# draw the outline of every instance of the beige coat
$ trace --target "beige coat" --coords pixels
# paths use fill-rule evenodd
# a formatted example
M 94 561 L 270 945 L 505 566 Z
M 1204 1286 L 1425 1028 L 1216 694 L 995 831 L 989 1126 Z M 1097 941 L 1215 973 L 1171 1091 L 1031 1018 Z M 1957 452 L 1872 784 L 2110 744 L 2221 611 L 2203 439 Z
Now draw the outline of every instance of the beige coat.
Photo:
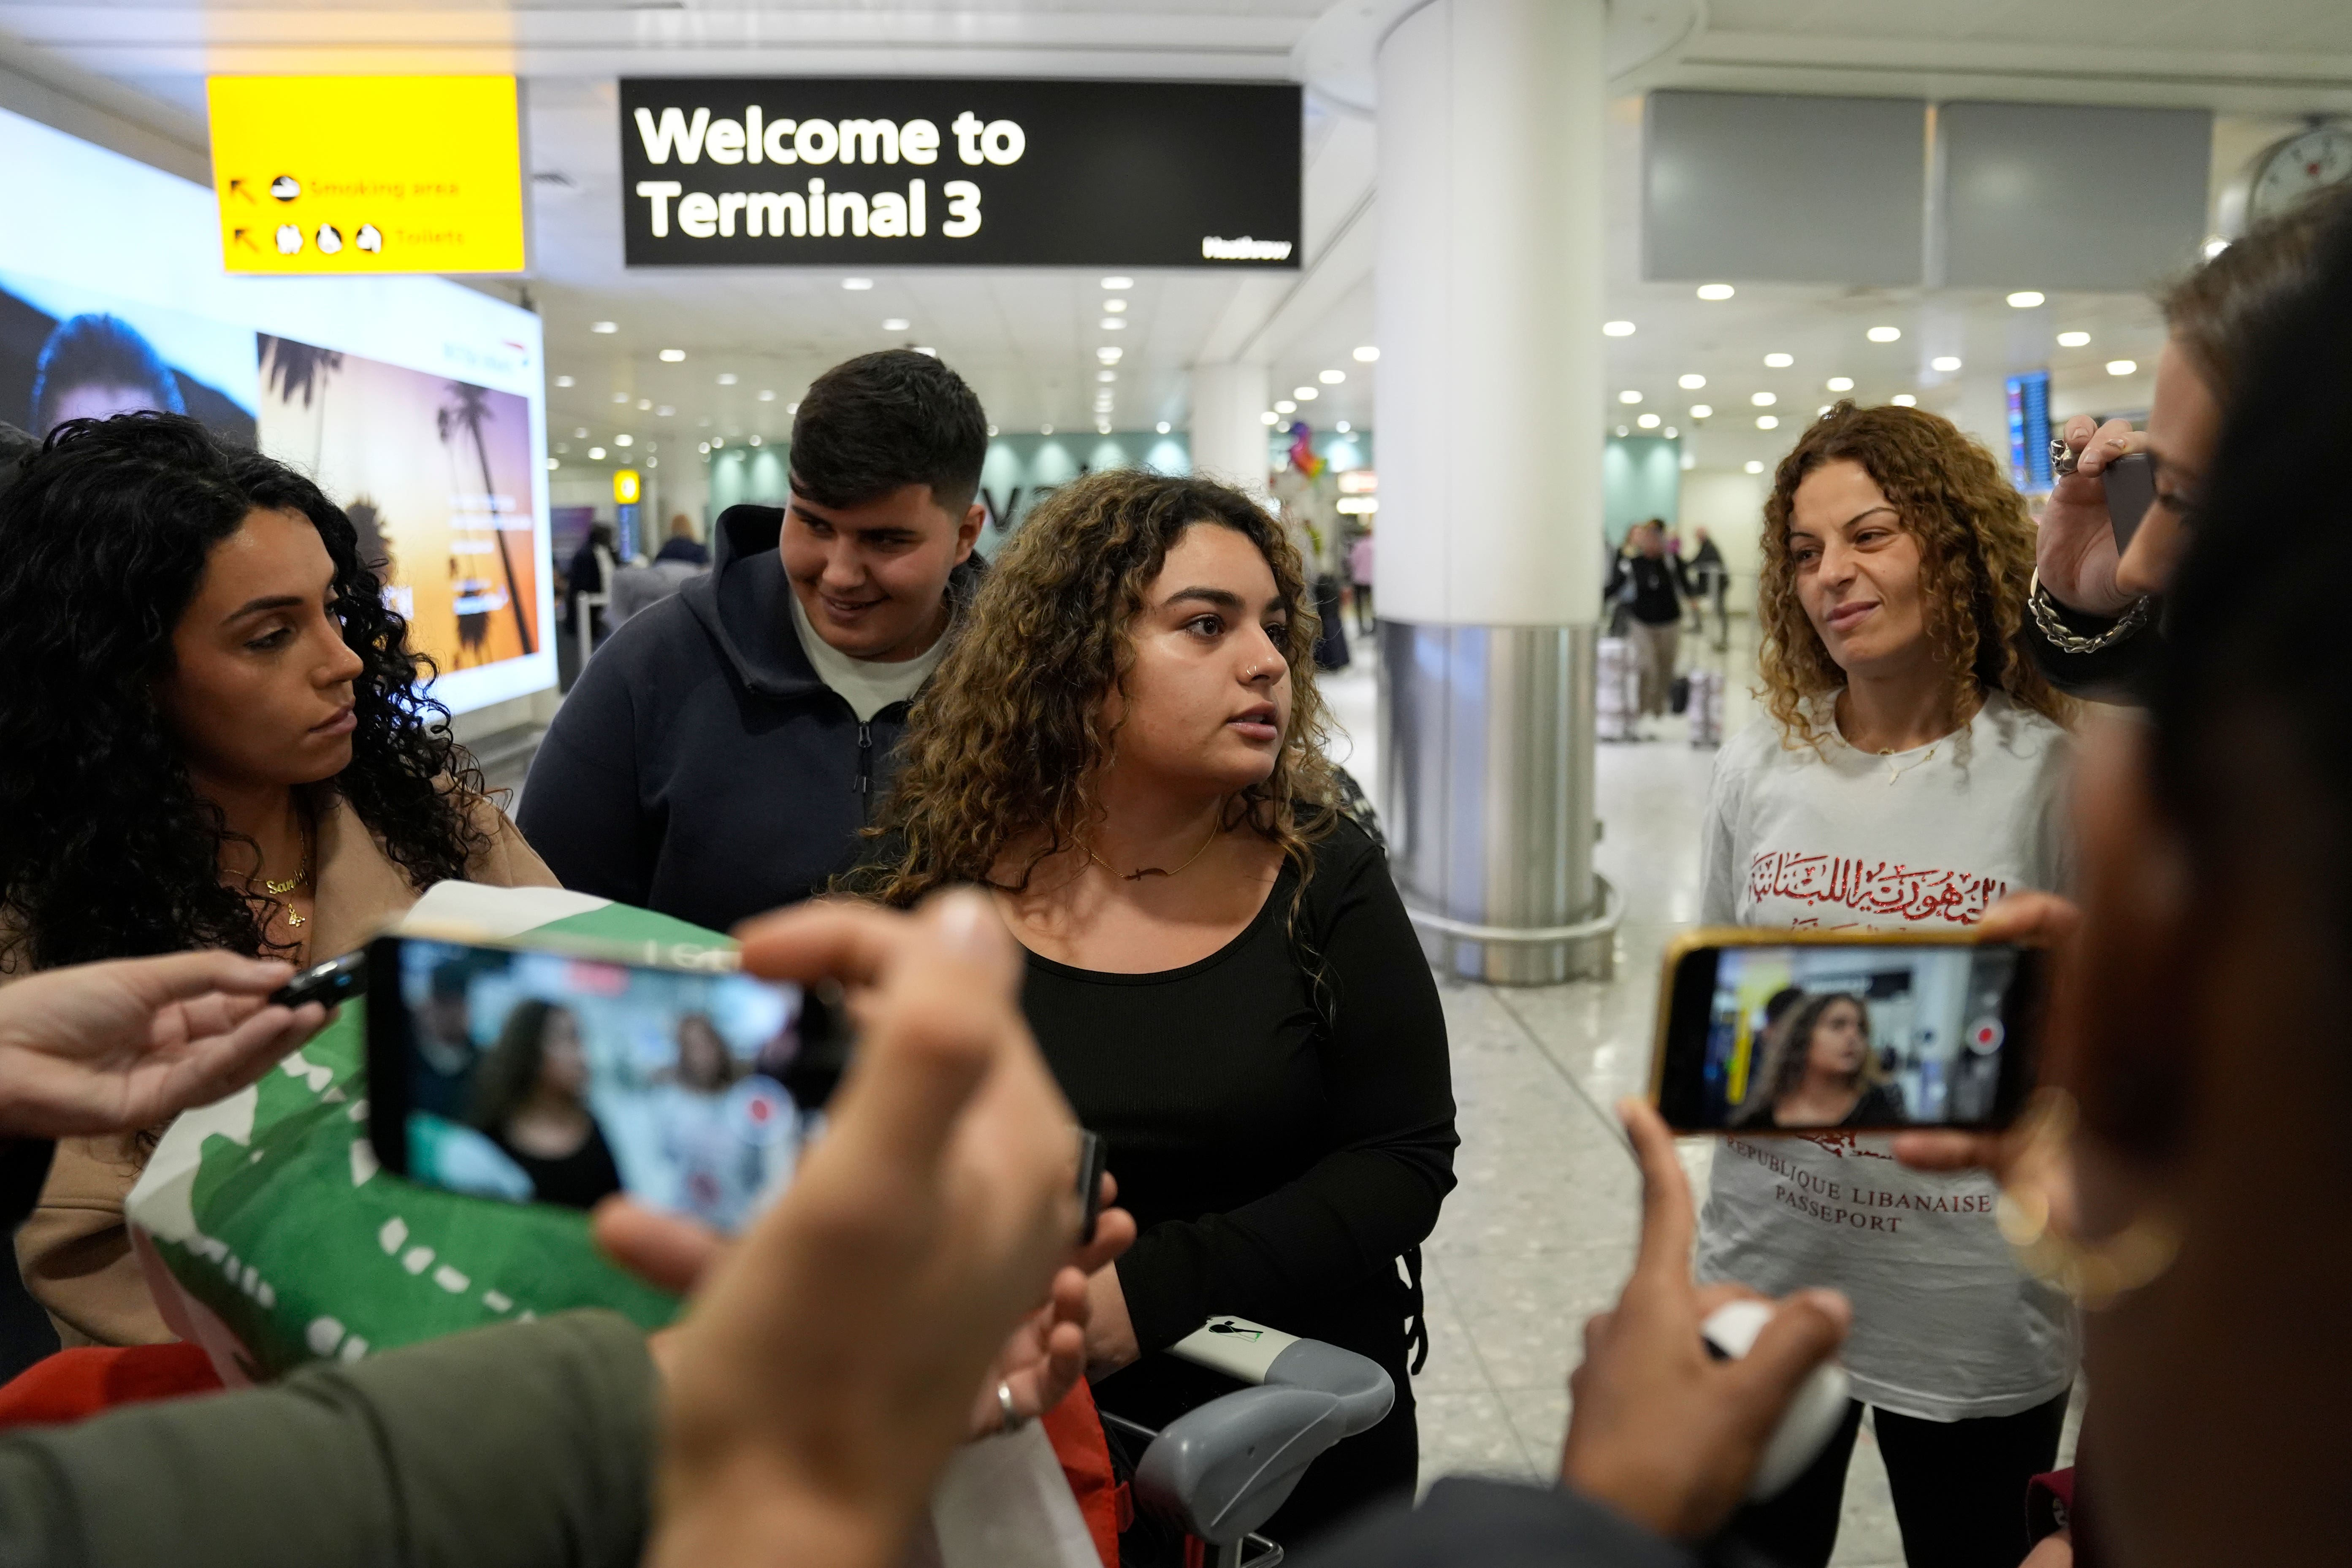
M 145 1161 L 136 1134 L 60 1140 L 39 1204 L 16 1235 L 17 1258 L 26 1289 L 49 1312 L 64 1345 L 125 1345 L 170 1342 L 176 1337 L 160 1317 L 131 1247 L 122 1205 Z M 310 955 L 320 960 L 362 946 L 382 925 L 414 906 L 420 895 L 383 851 L 352 808 L 338 798 L 319 822 Z M 495 805 L 482 801 L 476 816 L 491 839 L 467 868 L 468 879 L 495 886 L 557 886 L 556 879 Z

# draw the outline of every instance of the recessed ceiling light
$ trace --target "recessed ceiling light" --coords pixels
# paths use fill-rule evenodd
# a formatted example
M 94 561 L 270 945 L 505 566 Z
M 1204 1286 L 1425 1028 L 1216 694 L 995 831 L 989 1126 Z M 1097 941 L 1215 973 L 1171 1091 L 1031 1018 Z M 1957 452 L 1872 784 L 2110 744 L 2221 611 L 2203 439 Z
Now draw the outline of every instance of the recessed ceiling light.
M 1737 294 L 1734 286 L 1727 283 L 1706 283 L 1699 286 L 1696 292 L 1698 299 L 1708 301 L 1718 301 L 1729 300 Z
M 2069 331 L 2061 332 L 2056 335 L 2055 342 L 2059 346 L 2072 348 L 2086 346 L 2091 342 L 2091 334 L 2084 331 Z
M 1296 412 L 1297 405 L 1289 399 L 1276 400 L 1273 406 L 1276 413 L 1286 416 Z
M 1618 393 L 1618 400 L 1621 404 L 1629 405 L 1641 404 L 1643 395 L 1639 390 L 1628 388 Z
M 1759 407 L 1771 407 L 1777 404 L 1777 395 L 1769 392 L 1759 392 L 1751 395 L 1751 405 Z
M 555 380 L 554 384 L 560 388 L 569 388 L 575 385 L 575 379 L 570 375 L 559 375 Z
M 1097 381 L 1106 384 L 1115 382 L 1117 378 L 1117 372 L 1106 369 L 1097 372 Z
M 1123 331 L 1127 325 L 1123 319 L 1113 316 L 1105 316 L 1098 321 L 1098 330 L 1107 331 Z
M 648 457 L 645 461 L 645 467 L 649 469 L 657 468 L 659 458 L 653 457 Z
M 1350 422 L 1343 419 L 1337 422 L 1335 428 L 1339 434 L 1347 434 L 1350 432 L 1352 427 Z
M 1776 416 L 1763 415 L 1757 417 L 1755 423 L 1759 430 L 1771 430 L 1777 428 L 1779 421 Z
M 558 469 L 561 466 L 560 458 L 550 457 L 544 460 L 544 466 L 547 470 L 551 471 Z
M 1744 472 L 1751 475 L 1759 474 L 1763 471 L 1764 465 L 1759 460 L 1749 459 L 1743 466 Z
M 1665 427 L 1663 433 L 1667 438 L 1675 438 L 1678 435 L 1677 427 L 1669 426 Z
M 1347 374 L 1343 370 L 1327 369 L 1318 373 L 1318 379 L 1322 384 L 1332 385 L 1343 384 L 1347 378 Z
M 1359 363 L 1374 363 L 1380 358 L 1380 349 L 1375 345 L 1360 345 L 1352 350 L 1352 358 Z
M 734 373 L 720 373 L 716 379 L 717 384 L 723 386 L 730 386 L 738 384 L 739 378 Z
M 939 358 L 939 353 L 935 346 L 920 345 L 912 345 L 911 351 L 935 359 Z
M 710 447 L 714 449 L 723 448 L 724 443 L 723 438 L 714 436 L 709 442 Z
M 1098 420 L 1096 426 L 1099 435 L 1106 435 L 1109 434 L 1111 427 L 1108 422 Z
M 1931 368 L 1941 373 L 1951 373 L 1960 370 L 1963 363 L 1959 357 L 1949 355 L 1935 357 L 1931 362 Z
M 1118 363 L 1123 356 L 1123 350 L 1116 346 L 1103 346 L 1097 348 L 1096 352 L 1098 362 L 1106 365 Z
M 612 396 L 613 403 L 616 405 L 626 405 L 629 401 L 629 395 L 625 392 L 614 392 Z
M 675 406 L 665 405 L 656 406 L 654 411 L 658 417 L 667 418 L 675 416 L 676 412 Z
M 1833 376 L 1825 383 L 1827 390 L 1840 393 L 1853 391 L 1854 384 L 1853 378 L 1845 376 Z
M 801 405 L 796 401 L 787 405 L 785 411 L 788 417 L 796 416 L 798 408 Z
M 575 427 L 574 434 L 574 438 L 585 438 L 589 434 L 587 427 Z
M 1261 413 L 1261 418 L 1262 424 L 1270 426 L 1277 423 L 1278 416 L 1274 412 L 1269 410 Z
M 1103 301 L 1101 307 L 1106 312 L 1118 313 L 1127 311 L 1130 303 L 1126 300 L 1114 298 Z
M 606 450 L 602 447 L 590 447 L 587 455 L 592 460 L 602 460 L 606 457 Z
M 1816 411 L 1817 416 L 1825 416 L 1831 412 L 1833 405 L 1818 405 Z
M 885 319 L 881 324 L 881 329 L 886 331 L 896 332 L 907 331 L 910 326 L 910 321 L 905 318 L 893 317 Z
M 590 323 L 590 331 L 595 334 L 615 334 L 619 330 L 616 322 L 609 321 L 600 321 Z
M 1620 437 L 1625 437 L 1631 433 L 1627 426 L 1621 425 L 1615 427 L 1614 434 Z
M 1106 291 L 1123 291 L 1134 288 L 1134 280 L 1131 277 L 1122 276 L 1106 276 L 1100 279 L 1100 288 Z
M 1171 426 L 1169 421 L 1160 421 L 1156 426 L 1157 433 L 1163 435 L 1171 434 Z
M 1311 385 L 1301 385 L 1294 388 L 1293 398 L 1302 402 L 1314 400 L 1319 396 L 1319 389 Z
M 1869 327 L 1865 334 L 1869 342 L 1885 343 L 1899 341 L 1902 335 L 1901 329 L 1889 325 Z
M 614 439 L 614 444 L 618 447 L 625 448 L 634 445 L 634 438 L 631 435 L 625 433 L 616 436 Z
M 776 398 L 776 393 L 772 389 L 761 389 L 756 395 L 756 400 L 763 402 L 773 402 Z
M 1660 416 L 1654 413 L 1644 413 L 1636 419 L 1637 426 L 1643 429 L 1655 429 L 1662 424 Z
M 2045 296 L 2038 290 L 2020 290 L 2010 293 L 2006 298 L 2008 305 L 2017 309 L 2032 309 L 2041 307 L 2045 301 Z
M 1050 436 L 1054 434 L 1055 426 L 1049 424 L 1040 426 L 1040 434 L 1044 436 Z
M 1614 320 L 1603 323 L 1601 329 L 1604 334 L 1612 337 L 1624 337 L 1633 335 L 1637 330 L 1636 324 L 1631 321 Z
M 755 447 L 761 445 L 761 437 L 754 433 L 749 439 L 749 445 Z
M 1793 356 L 1785 353 L 1772 353 L 1765 355 L 1763 362 L 1768 368 L 1788 368 L 1793 364 Z
M 2106 363 L 2105 371 L 2112 376 L 2126 376 L 2135 374 L 2138 367 L 2137 362 L 2127 359 L 2117 359 Z
M 1714 411 L 1709 405 L 1698 404 L 1691 406 L 1688 411 L 1691 417 L 1696 420 L 1704 420 L 1711 416 Z
M 698 444 L 698 449 L 700 454 L 708 456 L 711 449 L 710 442 L 705 441 Z
M 842 286 L 844 289 L 851 291 L 866 291 L 874 289 L 874 281 L 871 278 L 851 277 L 843 279 Z
M 2225 237 L 2217 236 L 2207 238 L 2203 247 L 2203 255 L 2209 260 L 2219 256 L 2230 247 L 2231 241 Z
M 992 437 L 995 437 L 1000 433 L 997 425 L 992 424 L 987 426 L 987 433 Z
M 1686 374 L 1678 377 L 1678 385 L 1684 390 L 1696 390 L 1703 388 L 1706 385 L 1706 378 L 1701 374 Z
M 1894 395 L 1890 400 L 1894 405 L 1907 407 L 1916 406 L 1917 400 L 1914 395 L 1906 393 Z
M 687 358 L 686 353 L 682 349 L 669 348 L 659 351 L 658 355 L 659 360 L 665 363 L 681 363 Z
M 637 401 L 636 407 L 641 411 L 650 410 L 653 406 L 651 399 L 641 399 Z

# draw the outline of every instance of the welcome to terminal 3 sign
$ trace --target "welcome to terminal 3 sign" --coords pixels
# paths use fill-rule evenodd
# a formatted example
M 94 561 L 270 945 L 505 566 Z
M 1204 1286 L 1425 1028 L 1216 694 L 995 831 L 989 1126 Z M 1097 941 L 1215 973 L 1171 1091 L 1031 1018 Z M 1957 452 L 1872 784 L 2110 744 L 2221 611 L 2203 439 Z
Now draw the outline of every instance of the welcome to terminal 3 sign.
M 921 79 L 700 79 L 622 80 L 621 132 L 625 252 L 628 266 L 889 264 L 1290 268 L 1299 265 L 1302 90 L 1295 85 Z

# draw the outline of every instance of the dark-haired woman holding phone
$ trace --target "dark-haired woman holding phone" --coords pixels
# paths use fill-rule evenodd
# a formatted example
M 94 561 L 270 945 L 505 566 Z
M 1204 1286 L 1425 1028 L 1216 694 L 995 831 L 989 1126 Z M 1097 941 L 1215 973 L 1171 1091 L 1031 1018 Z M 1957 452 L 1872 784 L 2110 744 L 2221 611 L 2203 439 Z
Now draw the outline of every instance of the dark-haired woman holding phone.
M 554 879 L 485 793 L 481 777 L 423 687 L 435 667 L 414 650 L 348 516 L 305 477 L 268 457 L 226 444 L 184 416 L 134 414 L 60 425 L 0 497 L 0 977 L 77 963 L 206 947 L 305 962 L 350 950 L 443 879 L 551 886 Z M 130 1247 L 121 1208 L 153 1143 L 152 1134 L 60 1142 L 41 1204 L 16 1238 L 26 1281 L 71 1344 L 169 1341 Z

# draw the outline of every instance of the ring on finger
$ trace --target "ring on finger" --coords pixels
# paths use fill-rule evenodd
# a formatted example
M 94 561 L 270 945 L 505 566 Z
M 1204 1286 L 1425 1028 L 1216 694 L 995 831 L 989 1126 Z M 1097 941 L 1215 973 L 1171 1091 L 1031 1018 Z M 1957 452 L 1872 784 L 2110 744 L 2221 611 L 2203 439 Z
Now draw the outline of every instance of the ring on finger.
M 1008 1382 L 999 1382 L 996 1390 L 996 1396 L 1002 1420 L 1002 1430 L 1006 1433 L 1017 1432 L 1027 1424 L 1028 1417 L 1019 1412 Z

